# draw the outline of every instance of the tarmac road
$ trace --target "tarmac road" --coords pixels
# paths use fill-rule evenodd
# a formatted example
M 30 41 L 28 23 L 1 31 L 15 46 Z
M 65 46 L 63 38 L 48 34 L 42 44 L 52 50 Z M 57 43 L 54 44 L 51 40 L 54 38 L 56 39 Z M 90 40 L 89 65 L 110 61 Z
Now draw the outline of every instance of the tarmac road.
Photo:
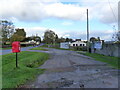
M 6 49 L 8 50 L 0 50 L 0 55 L 3 55 L 7 54 L 12 53 L 12 50 L 10 49 Z M 34 47 L 25 47 L 20 49 L 22 50 L 20 51 L 26 51 Z
M 7 54 L 12 53 L 12 49 L 10 49 L 4 50 L 0 49 L 0 55 L 4 55 Z M 37 47 L 39 47 L 37 46 L 32 46 L 30 47 L 23 47 L 22 46 L 21 51 L 26 51 L 32 48 Z M 45 44 L 40 44 L 39 46 L 40 46 Z
M 43 52 L 50 53 L 51 56 L 49 60 L 48 60 L 41 66 L 38 68 L 46 69 L 45 73 L 38 76 L 35 81 L 28 84 L 27 83 L 28 87 L 37 88 L 118 88 L 118 71 L 109 66 L 105 63 L 97 61 L 89 57 L 79 54 L 74 51 L 65 50 L 49 49 L 48 50 L 50 51 L 44 51 L 34 50 L 32 51 Z M 29 51 L 31 51 L 30 49 Z

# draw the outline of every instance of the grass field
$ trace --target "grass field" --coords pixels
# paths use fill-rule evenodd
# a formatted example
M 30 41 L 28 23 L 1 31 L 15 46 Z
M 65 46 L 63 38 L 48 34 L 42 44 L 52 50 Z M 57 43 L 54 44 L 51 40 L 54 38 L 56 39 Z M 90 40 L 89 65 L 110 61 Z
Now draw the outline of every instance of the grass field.
M 3 81 L 2 84 L 3 88 L 14 88 L 18 87 L 18 86 L 23 84 L 30 80 L 33 80 L 36 76 L 37 75 L 43 73 L 44 70 L 43 69 L 39 69 L 35 68 L 38 67 L 44 63 L 49 57 L 49 55 L 45 53 L 35 52 L 24 51 L 19 53 L 18 54 L 18 64 L 19 68 L 15 68 L 15 53 L 8 54 L 6 55 L 2 55 L 2 70 L 3 70 L 2 74 L 3 78 L 2 76 Z
M 39 50 L 48 51 L 48 50 L 41 47 L 36 47 L 29 50 Z
M 93 58 L 96 60 L 104 62 L 111 66 L 115 68 L 120 69 L 120 66 L 117 64 L 119 64 L 118 60 L 119 62 L 120 58 L 116 57 L 108 56 L 103 55 L 94 53 L 81 53 L 81 54 L 92 57 Z

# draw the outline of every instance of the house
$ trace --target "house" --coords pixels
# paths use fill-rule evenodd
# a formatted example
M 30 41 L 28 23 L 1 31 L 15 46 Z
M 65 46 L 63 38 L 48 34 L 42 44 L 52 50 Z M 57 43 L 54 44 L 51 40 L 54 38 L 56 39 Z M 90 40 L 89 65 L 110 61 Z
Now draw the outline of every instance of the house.
M 86 43 L 83 41 L 76 41 L 74 42 L 73 42 L 69 45 L 72 46 L 86 46 Z

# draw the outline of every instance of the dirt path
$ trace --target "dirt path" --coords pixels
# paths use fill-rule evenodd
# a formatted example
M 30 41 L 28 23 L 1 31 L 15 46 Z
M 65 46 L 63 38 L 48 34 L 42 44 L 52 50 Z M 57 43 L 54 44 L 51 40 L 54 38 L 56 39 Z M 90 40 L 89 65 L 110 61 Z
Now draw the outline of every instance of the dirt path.
M 118 74 L 117 70 L 107 66 L 106 64 L 95 60 L 89 57 L 79 54 L 74 51 L 62 50 L 53 49 L 49 49 L 49 51 L 41 51 L 44 52 L 49 53 L 51 54 L 51 58 L 48 60 L 40 67 L 38 68 L 42 68 L 46 69 L 45 73 L 43 74 L 38 76 L 36 80 L 30 86 L 30 87 L 39 88 L 118 88 Z

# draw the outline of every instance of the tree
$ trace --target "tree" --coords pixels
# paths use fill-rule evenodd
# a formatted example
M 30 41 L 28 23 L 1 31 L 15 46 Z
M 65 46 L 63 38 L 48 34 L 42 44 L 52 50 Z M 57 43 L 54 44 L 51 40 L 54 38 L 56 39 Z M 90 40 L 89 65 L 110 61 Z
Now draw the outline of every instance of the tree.
M 59 43 L 59 39 L 57 33 L 55 36 L 55 43 Z
M 97 37 L 97 41 L 100 41 L 100 37 Z
M 115 32 L 112 37 L 114 39 L 112 40 L 119 41 L 120 41 L 120 30 L 118 31 L 116 30 L 116 26 L 114 24 L 113 29 Z
M 6 41 L 10 41 L 10 37 L 13 35 L 14 31 L 14 26 L 12 22 L 5 20 L 4 21 L 0 21 L 1 31 L 1 37 L 4 45 L 6 42 Z
M 120 41 L 120 31 L 118 31 L 116 35 L 117 41 Z
M 15 28 L 16 32 L 13 34 L 16 34 L 20 36 L 23 36 L 25 38 L 26 37 L 26 33 L 24 29 L 18 29 L 20 28 L 16 29 Z
M 66 40 L 66 39 L 62 37 L 60 38 L 59 39 L 59 43 L 67 41 Z
M 46 30 L 44 34 L 44 38 L 43 41 L 48 44 L 52 44 L 55 43 L 56 37 L 55 31 L 54 33 L 52 30 Z
M 115 41 L 120 41 L 120 31 L 119 31 L 115 34 L 114 35 L 113 37 Z
M 11 43 L 15 41 L 20 41 L 24 40 L 24 37 L 17 34 L 13 34 L 13 36 L 11 38 Z
M 70 38 L 66 38 L 66 41 L 64 42 L 71 42 L 74 41 Z
M 31 39 L 38 42 L 41 42 L 41 38 L 40 37 L 36 35 L 37 36 L 32 36 Z
M 90 40 L 92 42 L 96 41 L 98 40 L 94 37 L 91 37 Z
M 23 41 L 26 37 L 26 31 L 25 33 L 24 29 L 18 29 L 20 28 L 16 29 L 15 28 L 16 32 L 12 35 L 10 42 L 11 40 L 11 44 L 13 41 Z

